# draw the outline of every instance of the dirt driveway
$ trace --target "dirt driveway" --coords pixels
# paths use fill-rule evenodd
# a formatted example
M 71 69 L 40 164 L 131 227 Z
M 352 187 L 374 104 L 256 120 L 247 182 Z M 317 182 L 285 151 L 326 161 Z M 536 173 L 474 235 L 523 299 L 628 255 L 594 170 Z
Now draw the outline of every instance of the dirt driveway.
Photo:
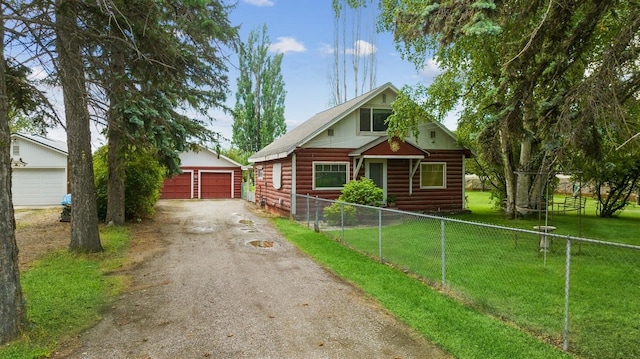
M 142 226 L 134 226 L 134 264 L 129 270 L 133 282 L 131 289 L 120 298 L 99 324 L 65 345 L 53 357 L 60 358 L 355 358 L 445 358 L 445 354 L 387 313 L 355 288 L 323 269 L 282 238 L 264 217 L 240 200 L 219 201 L 160 201 L 154 221 Z

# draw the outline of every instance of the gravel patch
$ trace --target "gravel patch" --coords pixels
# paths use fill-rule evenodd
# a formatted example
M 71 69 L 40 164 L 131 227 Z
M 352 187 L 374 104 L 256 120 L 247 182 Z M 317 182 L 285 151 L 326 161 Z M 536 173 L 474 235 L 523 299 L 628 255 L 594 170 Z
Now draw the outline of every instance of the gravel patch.
M 386 358 L 446 358 L 446 354 L 418 334 L 386 312 L 374 301 L 312 261 L 279 235 L 267 218 L 261 216 L 246 202 L 239 200 L 213 201 L 160 201 L 153 221 L 135 228 L 133 255 L 139 245 L 141 250 L 129 266 L 132 283 L 130 290 L 120 298 L 97 325 L 61 347 L 54 357 L 79 358 Z

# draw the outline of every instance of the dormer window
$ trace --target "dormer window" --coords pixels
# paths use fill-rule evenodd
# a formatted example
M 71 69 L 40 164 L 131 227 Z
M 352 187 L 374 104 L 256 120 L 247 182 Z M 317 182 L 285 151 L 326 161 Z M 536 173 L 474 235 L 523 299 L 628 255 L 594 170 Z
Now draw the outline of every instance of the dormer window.
M 360 108 L 360 115 L 359 132 L 384 132 L 387 130 L 388 126 L 386 122 L 387 118 L 392 114 L 392 110 L 390 109 L 364 108 Z

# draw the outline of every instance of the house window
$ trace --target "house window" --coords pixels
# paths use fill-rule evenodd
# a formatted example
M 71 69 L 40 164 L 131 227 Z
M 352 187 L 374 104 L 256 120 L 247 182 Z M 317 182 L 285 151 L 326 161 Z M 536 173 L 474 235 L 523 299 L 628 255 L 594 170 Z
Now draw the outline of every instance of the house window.
M 313 162 L 313 189 L 341 189 L 346 184 L 349 177 L 348 170 L 349 163 L 345 162 Z
M 421 164 L 420 177 L 420 188 L 446 188 L 446 163 L 427 162 Z
M 260 166 L 258 167 L 257 168 L 257 178 L 260 180 L 262 180 L 264 176 L 264 173 L 263 168 L 264 167 Z
M 12 147 L 12 151 L 14 156 L 19 156 L 20 154 L 20 146 L 18 144 L 14 144 Z
M 392 109 L 384 109 L 360 108 L 360 119 L 359 128 L 360 132 L 385 132 L 388 127 L 387 123 L 385 122 L 392 113 Z

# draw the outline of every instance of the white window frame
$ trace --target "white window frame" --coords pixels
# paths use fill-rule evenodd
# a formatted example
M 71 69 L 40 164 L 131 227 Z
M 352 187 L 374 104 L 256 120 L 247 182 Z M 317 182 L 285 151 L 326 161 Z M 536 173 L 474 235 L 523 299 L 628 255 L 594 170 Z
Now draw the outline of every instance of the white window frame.
M 263 180 L 264 178 L 264 170 L 263 166 L 257 166 L 256 169 L 257 174 L 256 175 L 258 180 Z
M 357 110 L 358 116 L 357 127 L 358 133 L 367 134 L 379 134 L 386 133 L 386 129 L 381 131 L 374 131 L 373 114 L 375 110 L 380 110 L 391 111 L 390 115 L 393 114 L 393 110 L 391 108 L 381 107 L 363 107 Z M 370 130 L 361 130 L 361 109 L 367 109 L 370 111 L 370 115 L 369 122 Z M 388 124 L 387 127 L 388 129 Z
M 312 186 L 313 190 L 340 190 L 345 186 L 335 187 L 316 187 L 316 165 L 344 165 L 346 169 L 345 174 L 345 184 L 349 182 L 350 178 L 350 166 L 349 162 L 335 161 L 313 161 L 312 164 Z
M 421 162 L 420 167 L 420 188 L 423 189 L 441 189 L 446 188 L 447 184 L 446 180 L 447 178 L 447 169 L 446 162 Z M 443 169 L 443 171 L 442 186 L 423 186 L 422 175 L 423 177 L 423 172 L 422 168 L 426 165 L 442 165 Z

